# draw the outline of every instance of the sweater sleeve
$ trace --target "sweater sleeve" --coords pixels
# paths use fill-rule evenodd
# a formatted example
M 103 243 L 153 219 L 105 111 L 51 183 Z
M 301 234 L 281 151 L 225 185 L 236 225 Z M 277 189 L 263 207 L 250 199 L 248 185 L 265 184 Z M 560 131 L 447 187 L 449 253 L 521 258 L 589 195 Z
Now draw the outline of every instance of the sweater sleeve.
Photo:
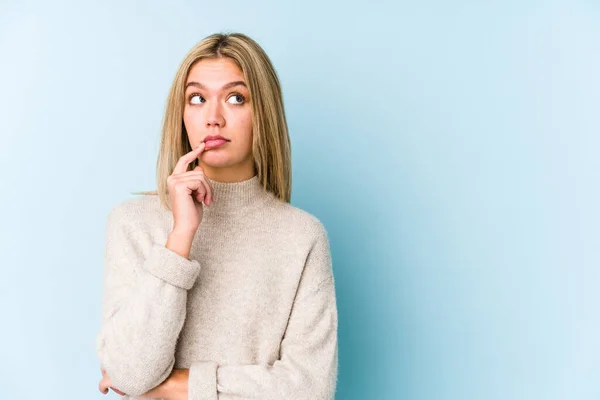
M 148 239 L 148 233 L 136 226 L 122 207 L 116 207 L 110 212 L 107 220 L 103 264 L 102 307 L 102 322 L 96 341 L 96 348 L 101 366 L 107 373 L 115 387 L 129 395 L 140 395 L 159 385 L 170 375 L 175 363 L 175 346 L 186 316 L 187 291 L 192 287 L 200 271 L 200 264 L 195 260 L 189 260 L 165 247 L 165 243 L 156 243 Z
M 244 399 L 329 400 L 334 399 L 337 381 L 338 361 L 337 327 L 338 321 L 334 282 L 329 244 L 325 229 L 321 228 L 320 233 L 307 258 L 302 276 L 284 336 L 281 343 L 280 358 L 272 364 L 240 365 L 230 365 L 218 366 L 214 361 L 200 361 L 191 365 L 189 373 L 188 392 L 188 400 L 240 400 Z

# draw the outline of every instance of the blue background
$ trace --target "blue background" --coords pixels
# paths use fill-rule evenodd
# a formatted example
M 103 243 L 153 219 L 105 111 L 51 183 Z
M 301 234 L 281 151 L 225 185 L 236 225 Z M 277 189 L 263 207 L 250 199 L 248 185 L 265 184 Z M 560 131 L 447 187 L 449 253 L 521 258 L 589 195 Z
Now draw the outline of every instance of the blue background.
M 0 384 L 3 399 L 105 399 L 97 390 L 100 375 L 94 346 L 100 320 L 101 263 L 106 215 L 111 207 L 134 191 L 153 189 L 161 119 L 168 90 L 182 56 L 200 39 L 217 31 L 240 31 L 256 39 L 271 57 L 282 83 L 293 148 L 293 204 L 318 216 L 329 230 L 339 307 L 340 374 L 337 399 L 598 399 L 600 395 L 600 290 L 600 186 L 600 5 L 598 1 L 493 1 L 349 2 L 63 1 L 2 1 L 0 8 L 0 182 L 1 254 L 0 302 L 2 309 Z

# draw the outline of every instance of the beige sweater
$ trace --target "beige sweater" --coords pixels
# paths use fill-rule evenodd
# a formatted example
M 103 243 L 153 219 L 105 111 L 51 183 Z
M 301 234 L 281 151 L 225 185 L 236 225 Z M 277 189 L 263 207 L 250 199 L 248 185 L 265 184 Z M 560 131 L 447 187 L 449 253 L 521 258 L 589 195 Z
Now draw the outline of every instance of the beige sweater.
M 103 266 L 102 320 L 96 342 L 99 359 L 115 387 L 128 394 L 124 399 L 133 399 L 157 386 L 168 377 L 173 368 L 190 368 L 188 400 L 235 400 L 248 399 L 307 400 L 334 399 L 338 368 L 337 309 L 330 249 L 326 229 L 316 217 L 279 199 L 262 189 L 257 177 L 242 182 L 230 183 L 212 181 L 215 202 L 205 207 L 203 219 L 194 238 L 189 260 L 166 248 L 165 244 L 173 225 L 173 214 L 160 204 L 158 196 L 144 196 L 125 200 L 112 209 L 107 219 Z

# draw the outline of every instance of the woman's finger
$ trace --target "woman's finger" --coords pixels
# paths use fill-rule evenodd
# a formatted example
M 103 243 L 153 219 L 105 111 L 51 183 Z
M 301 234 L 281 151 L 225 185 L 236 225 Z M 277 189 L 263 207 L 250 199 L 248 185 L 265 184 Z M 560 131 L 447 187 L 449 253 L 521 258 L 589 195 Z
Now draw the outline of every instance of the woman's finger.
M 210 202 L 211 204 L 214 200 L 213 194 L 213 190 L 212 186 L 208 180 L 209 179 L 204 179 L 205 184 L 206 184 L 210 200 Z M 198 166 L 192 170 L 192 172 L 201 171 L 204 175 L 203 168 L 199 166 Z
M 111 389 L 117 393 L 122 396 L 123 396 L 127 395 L 125 393 L 113 387 L 112 388 L 112 383 L 110 379 L 106 373 L 106 371 L 101 369 L 103 375 L 103 379 L 100 381 L 99 386 L 99 391 L 103 393 L 103 394 L 107 394 L 109 390 L 110 389 Z
M 123 392 L 111 386 L 111 389 L 114 391 L 118 394 L 122 396 L 126 396 L 127 395 Z
M 107 376 L 105 377 L 100 381 L 99 386 L 99 391 L 104 394 L 107 394 L 109 389 L 111 385 L 111 383 Z
M 187 153 L 180 158 L 177 163 L 173 170 L 173 174 L 178 174 L 186 172 L 188 165 L 196 159 L 197 159 L 205 147 L 205 143 L 203 141 L 197 148 Z
M 193 191 L 197 191 L 196 199 L 199 195 L 200 197 L 205 199 L 205 203 L 211 204 L 212 200 L 212 195 L 210 189 L 209 191 L 210 186 L 207 181 L 204 175 L 195 174 L 185 175 L 185 174 L 179 176 L 176 181 L 175 185 L 183 185 L 187 188 Z
M 174 181 L 176 181 L 188 177 L 197 177 L 201 179 L 206 189 L 206 193 L 208 194 L 209 203 L 212 203 L 214 201 L 212 184 L 211 185 L 203 171 L 202 167 L 198 166 L 193 169 L 193 170 L 185 172 L 173 177 Z

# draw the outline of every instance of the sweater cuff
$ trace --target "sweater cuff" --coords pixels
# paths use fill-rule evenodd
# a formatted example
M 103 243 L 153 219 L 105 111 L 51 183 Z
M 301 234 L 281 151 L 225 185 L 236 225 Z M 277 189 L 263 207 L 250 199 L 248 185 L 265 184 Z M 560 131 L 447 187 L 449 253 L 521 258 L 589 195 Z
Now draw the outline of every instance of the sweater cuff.
M 196 362 L 192 364 L 189 370 L 188 383 L 188 400 L 218 400 L 217 393 L 217 363 L 213 361 L 205 361 L 201 362 Z
M 159 278 L 175 286 L 188 290 L 192 288 L 200 272 L 200 266 L 198 261 L 194 260 L 190 260 L 169 249 L 163 244 L 153 243 L 148 257 L 143 264 L 144 269 Z

